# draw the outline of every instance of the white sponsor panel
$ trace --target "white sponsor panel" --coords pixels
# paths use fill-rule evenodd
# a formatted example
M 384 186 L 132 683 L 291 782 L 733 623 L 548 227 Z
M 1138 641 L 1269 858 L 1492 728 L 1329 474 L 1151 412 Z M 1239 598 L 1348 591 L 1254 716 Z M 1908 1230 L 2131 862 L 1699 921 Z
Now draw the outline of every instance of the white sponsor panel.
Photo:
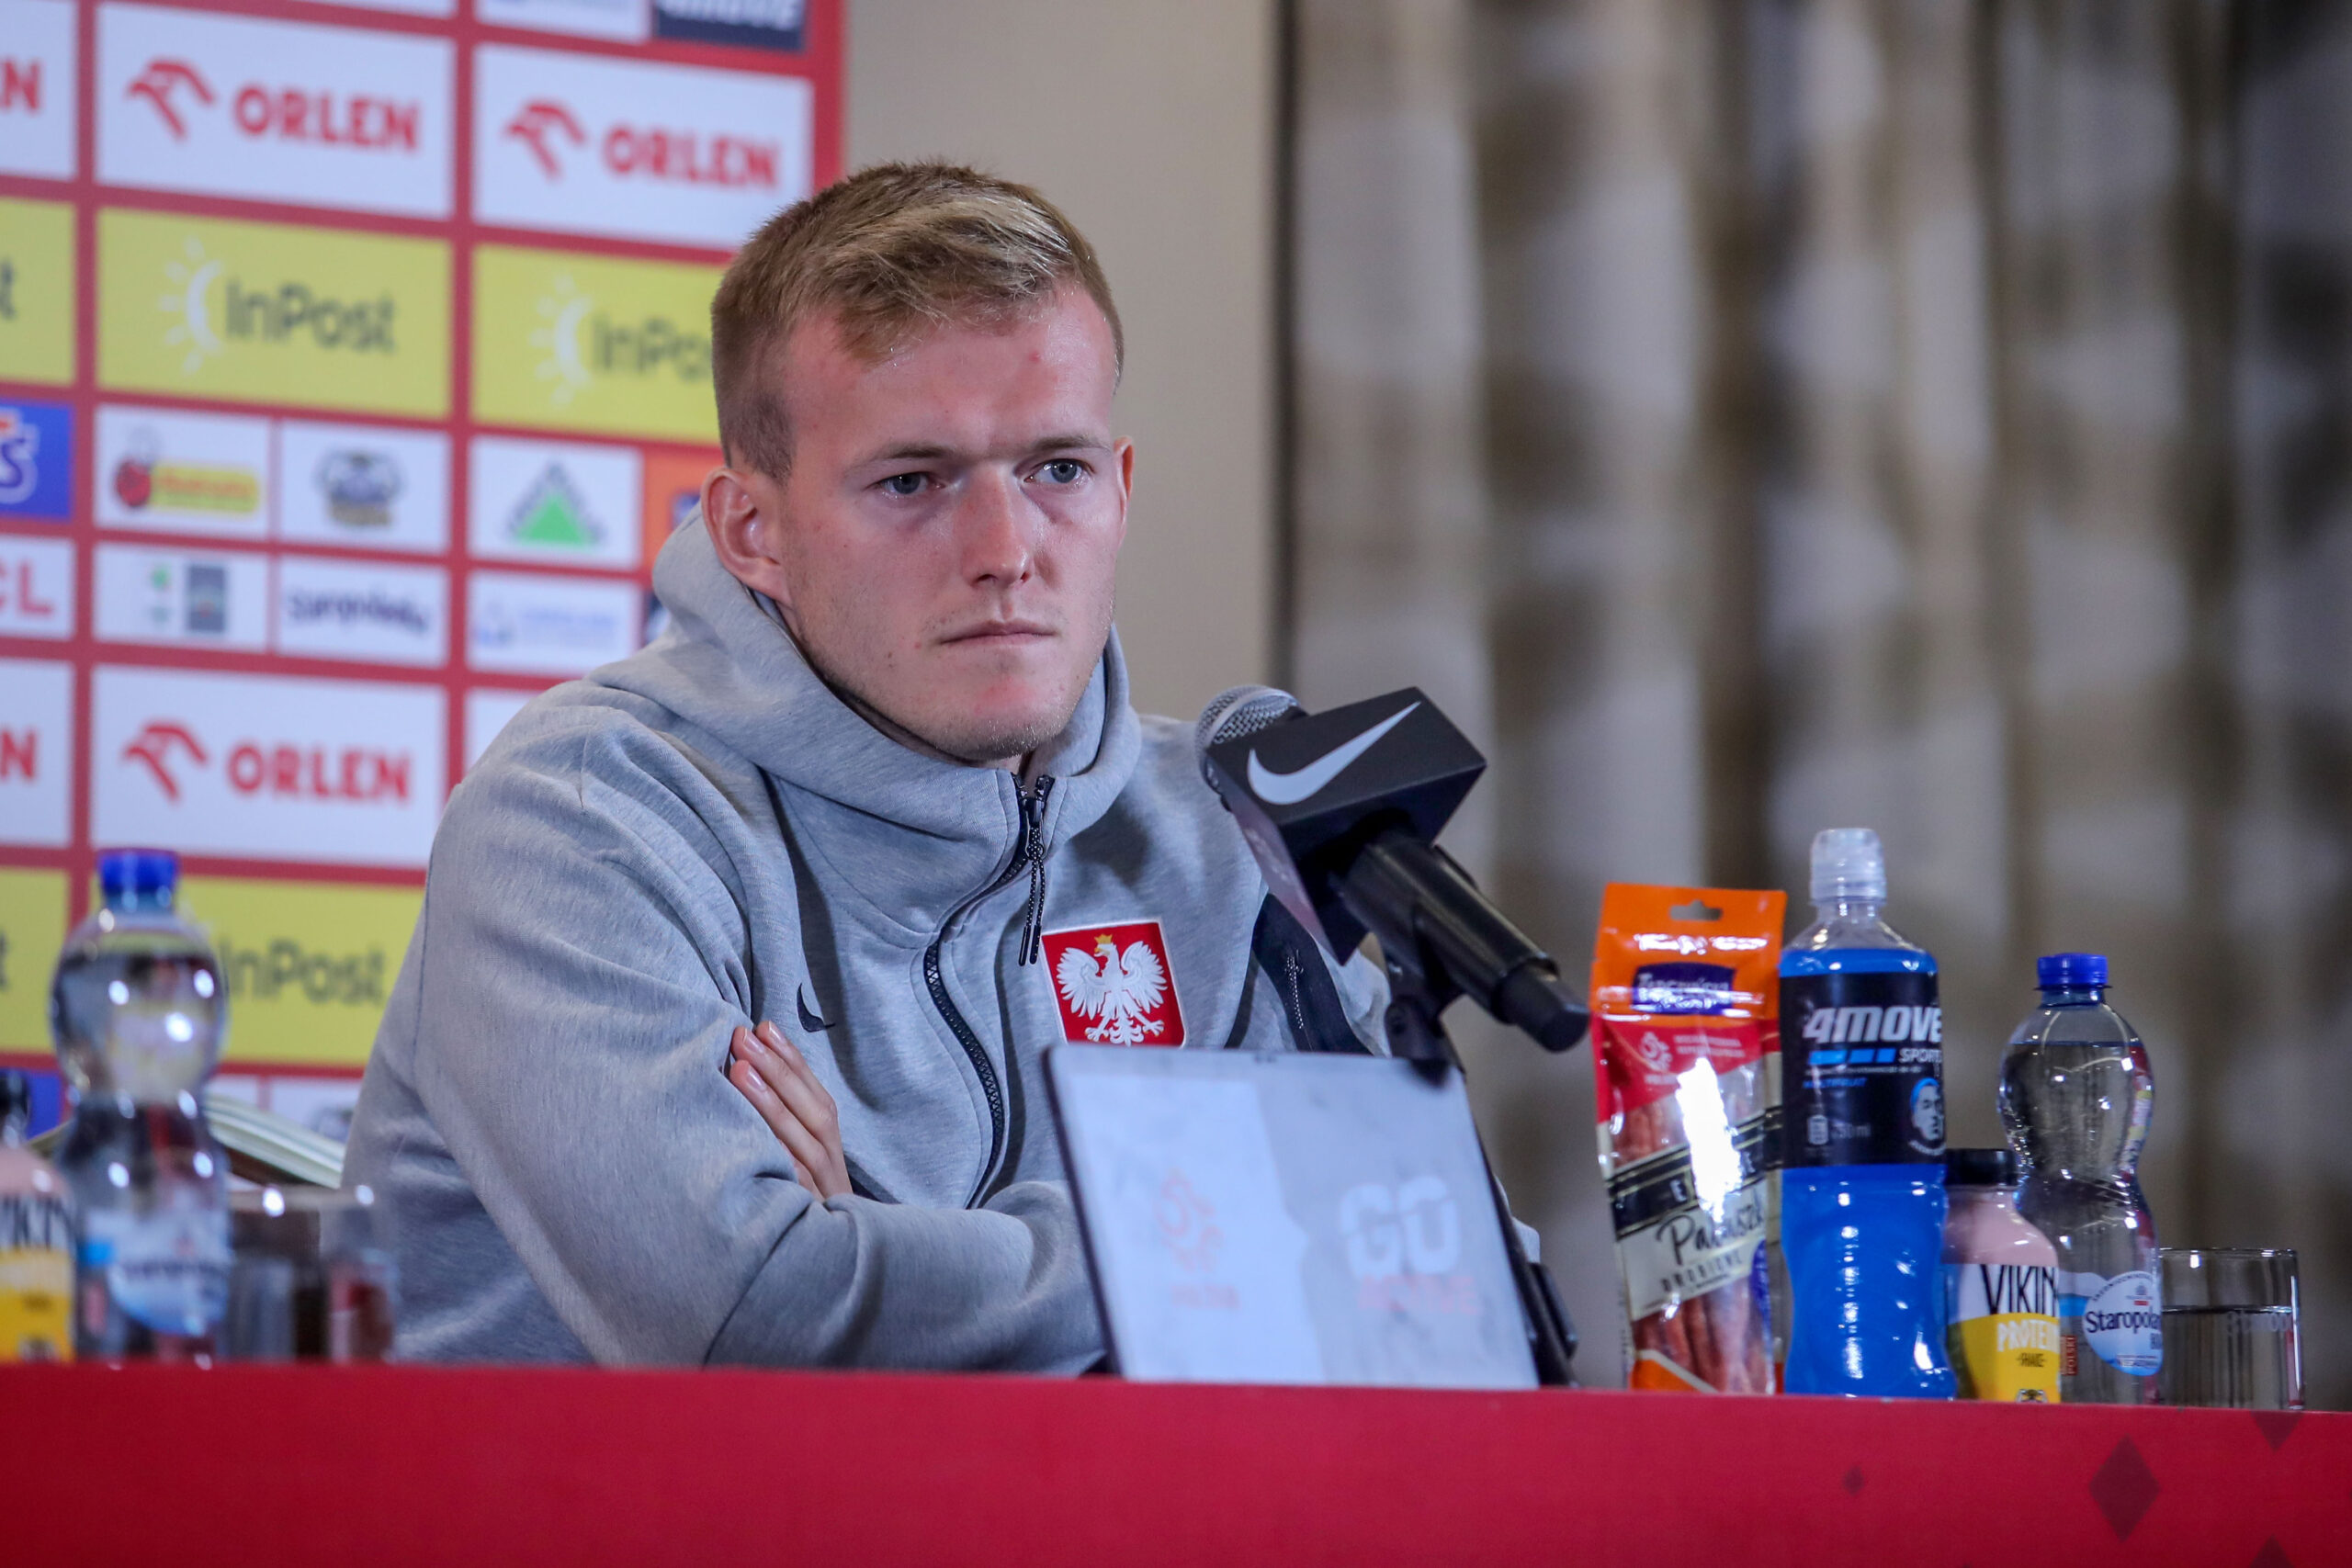
M 267 647 L 269 563 L 266 556 L 244 552 L 104 544 L 96 549 L 94 618 L 99 638 L 109 641 L 263 651 Z
M 99 179 L 111 184 L 426 217 L 447 217 L 452 203 L 455 53 L 450 41 L 414 36 L 115 3 L 98 10 L 97 158 Z
M 101 667 L 95 673 L 92 730 L 93 837 L 98 842 L 159 842 L 200 854 L 401 867 L 425 865 L 445 786 L 445 694 L 439 686 Z
M 94 496 L 100 525 L 257 540 L 267 536 L 269 507 L 270 430 L 266 419 L 107 404 L 98 410 Z
M 562 676 L 576 675 L 634 652 L 640 645 L 644 593 L 635 583 L 477 570 L 469 578 L 468 600 L 468 664 L 480 671 Z
M 436 432 L 289 421 L 279 425 L 277 488 L 279 536 L 289 541 L 438 554 L 448 540 L 449 438 Z
M 0 536 L 0 636 L 55 639 L 69 638 L 75 631 L 76 581 L 74 548 L 70 541 Z
M 513 691 L 478 688 L 466 693 L 464 712 L 466 767 L 469 772 L 504 726 L 530 702 L 535 694 Z
M 390 12 L 426 17 L 445 17 L 455 16 L 457 0 L 309 0 L 312 3 L 331 9 L 350 8 Z
M 77 86 L 75 12 L 72 0 L 0 0 L 0 174 L 69 179 L 74 174 Z
M 62 663 L 0 659 L 0 844 L 61 848 L 70 841 L 74 748 L 72 666 Z
M 487 45 L 476 53 L 474 204 L 479 220 L 510 226 L 733 248 L 776 210 L 808 195 L 812 175 L 813 89 L 799 78 Z
M 296 656 L 432 666 L 445 662 L 447 648 L 448 589 L 447 573 L 439 568 L 331 560 L 287 555 L 278 561 L 277 645 L 278 652 Z
M 475 16 L 483 23 L 534 30 L 641 42 L 650 36 L 650 0 L 476 0 Z
M 642 457 L 635 447 L 519 440 L 485 436 L 471 442 L 469 483 L 469 543 L 471 553 L 480 558 L 571 563 L 628 569 L 639 564 L 641 533 Z

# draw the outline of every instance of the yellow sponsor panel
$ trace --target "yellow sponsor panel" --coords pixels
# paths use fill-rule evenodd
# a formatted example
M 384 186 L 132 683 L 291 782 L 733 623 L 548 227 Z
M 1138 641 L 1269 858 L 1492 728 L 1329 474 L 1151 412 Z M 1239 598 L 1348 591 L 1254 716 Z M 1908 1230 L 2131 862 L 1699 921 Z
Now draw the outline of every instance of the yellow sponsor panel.
M 207 930 L 226 979 L 231 1004 L 226 1058 L 229 1063 L 363 1066 L 421 908 L 423 889 L 203 876 L 185 878 L 178 901 L 184 916 Z
M 472 358 L 473 416 L 485 423 L 708 443 L 718 436 L 709 367 L 708 309 L 722 270 L 718 267 L 486 245 L 476 249 Z
M 0 1051 L 45 1053 L 52 1048 L 47 1020 L 47 998 L 55 964 L 67 934 L 68 881 L 62 871 L 0 869 Z
M 69 204 L 0 198 L 0 379 L 48 383 L 71 383 L 74 375 L 75 269 L 74 210 Z
M 435 418 L 447 414 L 450 373 L 450 257 L 444 243 L 369 233 L 107 209 L 99 215 L 99 378 L 110 388 Z

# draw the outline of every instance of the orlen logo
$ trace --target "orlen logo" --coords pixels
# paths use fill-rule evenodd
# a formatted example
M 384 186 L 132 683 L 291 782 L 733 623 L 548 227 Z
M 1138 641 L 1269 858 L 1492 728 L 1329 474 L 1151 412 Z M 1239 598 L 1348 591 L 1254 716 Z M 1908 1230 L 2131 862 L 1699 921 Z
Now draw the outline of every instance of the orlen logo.
M 227 784 L 238 795 L 253 797 L 407 805 L 411 793 L 413 763 L 409 754 L 362 746 L 305 746 L 245 739 L 230 747 L 220 763 Z M 187 724 L 174 719 L 150 719 L 128 740 L 118 761 L 145 765 L 166 797 L 175 802 L 182 798 L 181 780 L 188 770 L 210 768 L 214 755 Z
M 572 113 L 561 103 L 548 99 L 535 99 L 526 104 L 503 129 L 503 135 L 523 141 L 548 179 L 556 180 L 562 176 L 562 164 L 558 153 L 559 140 L 575 149 L 585 144 L 586 134 Z
M 153 107 L 176 141 L 185 139 L 187 126 L 181 115 L 177 95 L 185 90 L 198 106 L 211 107 L 218 100 L 202 73 L 184 61 L 158 58 L 150 60 L 125 89 L 126 96 L 145 98 Z
M 615 119 L 596 140 L 594 154 L 612 175 L 684 185 L 774 190 L 779 187 L 780 142 L 722 134 L 707 135 L 692 130 L 639 126 Z M 537 96 L 526 102 L 503 128 L 502 134 L 523 142 L 544 175 L 552 182 L 564 178 L 567 152 L 584 150 L 591 140 L 577 115 L 561 100 Z
M 1340 1200 L 1339 1223 L 1350 1269 L 1359 1281 L 1358 1306 L 1363 1310 L 1416 1310 L 1460 1315 L 1477 1315 L 1481 1306 L 1474 1278 L 1458 1270 L 1463 1245 L 1461 1213 L 1444 1179 L 1432 1176 L 1413 1178 L 1393 1188 L 1376 1181 L 1350 1188 Z
M 413 152 L 418 150 L 423 105 L 415 100 L 401 101 L 364 93 L 348 94 L 248 82 L 228 97 L 226 109 L 235 128 L 248 138 Z M 220 99 L 198 68 L 183 59 L 153 56 L 126 86 L 125 96 L 148 101 L 176 141 L 187 139 L 189 115 L 219 107 Z

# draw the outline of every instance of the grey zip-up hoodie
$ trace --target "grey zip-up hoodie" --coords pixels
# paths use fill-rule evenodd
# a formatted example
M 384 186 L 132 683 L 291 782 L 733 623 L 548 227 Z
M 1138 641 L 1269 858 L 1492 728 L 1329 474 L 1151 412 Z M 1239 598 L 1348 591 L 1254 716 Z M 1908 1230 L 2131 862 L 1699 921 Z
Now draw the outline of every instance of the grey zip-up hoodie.
M 816 678 L 765 604 L 724 570 L 698 521 L 669 541 L 653 578 L 673 626 L 643 652 L 546 694 L 515 716 L 450 798 L 433 849 L 424 908 L 370 1059 L 345 1169 L 388 1202 L 401 1287 L 401 1355 L 419 1359 L 1080 1370 L 1100 1356 L 1101 1335 L 1040 1070 L 1040 1050 L 1066 1038 L 1052 962 L 1021 963 L 1026 933 L 1153 924 L 1174 995 L 1154 1016 L 1169 1043 L 1290 1048 L 1298 997 L 1284 1000 L 1251 955 L 1265 886 L 1233 821 L 1198 777 L 1186 726 L 1135 715 L 1114 637 L 1066 732 L 1039 753 L 1027 785 L 1009 773 L 935 761 L 885 738 Z M 733 1029 L 771 1019 L 798 1044 L 836 1100 L 855 1194 L 821 1201 L 794 1180 L 789 1156 L 723 1074 Z M 1385 986 L 1361 957 L 1328 973 L 1353 1032 L 1373 1041 Z

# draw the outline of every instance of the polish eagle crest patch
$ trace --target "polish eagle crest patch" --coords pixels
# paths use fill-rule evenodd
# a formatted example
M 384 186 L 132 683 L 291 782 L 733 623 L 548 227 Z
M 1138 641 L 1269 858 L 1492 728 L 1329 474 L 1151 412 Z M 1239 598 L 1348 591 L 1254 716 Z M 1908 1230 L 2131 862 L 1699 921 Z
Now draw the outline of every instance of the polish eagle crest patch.
M 1077 928 L 1043 934 L 1043 949 L 1067 1043 L 1076 1043 L 1174 1046 L 1183 1043 L 1183 1023 L 1165 942 L 1158 920 L 1148 920 Z

